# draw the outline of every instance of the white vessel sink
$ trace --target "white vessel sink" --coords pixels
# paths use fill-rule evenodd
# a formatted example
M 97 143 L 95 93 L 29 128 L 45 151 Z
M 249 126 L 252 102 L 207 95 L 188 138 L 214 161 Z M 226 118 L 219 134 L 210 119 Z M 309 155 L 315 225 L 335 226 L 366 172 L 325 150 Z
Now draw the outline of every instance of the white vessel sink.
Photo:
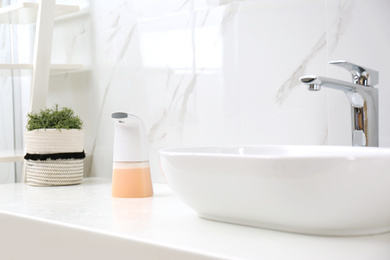
M 223 146 L 220 147 L 171 148 L 160 150 L 161 167 L 167 182 L 175 193 L 202 218 L 269 229 L 309 234 L 342 236 L 375 234 L 390 231 L 390 149 L 361 147 L 309 146 Z

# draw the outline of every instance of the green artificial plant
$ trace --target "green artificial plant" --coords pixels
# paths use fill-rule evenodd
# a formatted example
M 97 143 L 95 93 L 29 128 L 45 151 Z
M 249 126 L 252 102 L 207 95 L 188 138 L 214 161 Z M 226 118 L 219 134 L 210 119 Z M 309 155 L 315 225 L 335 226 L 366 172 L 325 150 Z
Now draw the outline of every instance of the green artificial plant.
M 26 116 L 28 117 L 26 129 L 30 131 L 37 129 L 82 129 L 83 122 L 78 116 L 74 114 L 74 112 L 71 108 L 65 107 L 60 108 L 58 104 L 54 104 L 53 108 L 46 108 L 37 113 L 30 113 Z

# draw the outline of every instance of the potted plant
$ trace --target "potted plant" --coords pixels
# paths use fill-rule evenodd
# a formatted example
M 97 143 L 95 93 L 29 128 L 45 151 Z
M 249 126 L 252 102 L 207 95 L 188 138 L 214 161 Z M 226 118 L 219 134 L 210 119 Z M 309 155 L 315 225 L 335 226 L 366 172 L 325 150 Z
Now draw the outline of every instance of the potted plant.
M 26 166 L 26 172 L 27 182 L 33 186 L 55 186 L 80 184 L 83 178 L 85 153 L 83 148 L 84 142 L 84 130 L 82 129 L 83 123 L 81 119 L 76 115 L 72 109 L 66 107 L 60 108 L 57 103 L 53 108 L 46 108 L 36 113 L 28 113 L 27 130 L 24 134 L 26 155 L 25 154 Z

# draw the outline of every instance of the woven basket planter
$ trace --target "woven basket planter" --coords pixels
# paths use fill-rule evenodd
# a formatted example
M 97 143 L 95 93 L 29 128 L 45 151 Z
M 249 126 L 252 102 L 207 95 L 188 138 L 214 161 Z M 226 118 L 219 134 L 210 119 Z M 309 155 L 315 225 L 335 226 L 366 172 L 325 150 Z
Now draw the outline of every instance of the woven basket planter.
M 80 184 L 83 178 L 84 170 L 84 158 L 85 156 L 83 147 L 84 141 L 84 131 L 76 129 L 63 129 L 59 130 L 55 129 L 37 129 L 39 130 L 28 131 L 24 133 L 25 140 L 26 158 L 26 174 L 28 184 L 34 186 L 56 186 Z

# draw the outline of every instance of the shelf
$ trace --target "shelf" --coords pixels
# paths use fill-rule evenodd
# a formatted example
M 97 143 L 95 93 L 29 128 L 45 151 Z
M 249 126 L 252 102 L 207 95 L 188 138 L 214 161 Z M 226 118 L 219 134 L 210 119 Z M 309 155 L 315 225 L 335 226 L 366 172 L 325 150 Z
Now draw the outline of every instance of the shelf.
M 83 66 L 82 64 L 51 64 L 50 66 L 50 70 L 57 72 L 59 71 L 74 70 L 80 70 L 84 67 Z M 0 64 L 0 69 L 10 70 L 17 69 L 33 69 L 33 65 L 31 64 L 14 64 L 10 63 L 8 64 Z
M 51 64 L 50 66 L 50 70 L 53 72 L 57 73 L 58 72 L 64 71 L 79 70 L 83 69 L 83 65 L 81 64 Z
M 10 150 L 6 151 L 0 151 L 0 163 L 9 162 L 23 161 L 24 157 L 24 151 L 22 150 Z
M 55 22 L 60 22 L 75 19 L 82 17 L 84 17 L 90 15 L 90 8 L 82 8 L 77 12 L 76 12 L 62 16 L 55 17 L 54 23 Z
M 21 2 L 0 8 L 0 23 L 7 24 L 24 24 L 35 23 L 37 18 L 38 6 L 40 6 L 36 3 L 26 2 Z M 79 11 L 79 7 L 70 5 L 56 5 L 55 12 L 55 17 L 57 17 L 73 13 Z

